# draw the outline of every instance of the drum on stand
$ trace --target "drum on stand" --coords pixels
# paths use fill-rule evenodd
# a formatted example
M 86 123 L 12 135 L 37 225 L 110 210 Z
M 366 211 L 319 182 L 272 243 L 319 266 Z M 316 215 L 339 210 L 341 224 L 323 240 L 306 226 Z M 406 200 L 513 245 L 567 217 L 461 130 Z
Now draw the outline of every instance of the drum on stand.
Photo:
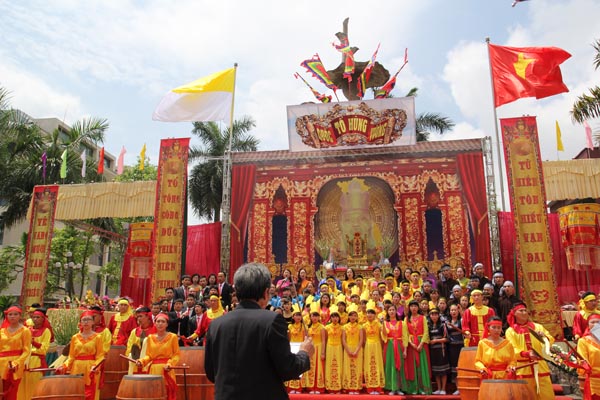
M 175 370 L 176 374 L 176 380 L 178 388 L 177 393 L 177 400 L 185 400 L 187 391 L 187 399 L 202 400 L 210 400 L 214 399 L 214 384 L 207 379 L 204 367 L 204 362 L 205 356 L 204 347 L 199 347 L 194 346 L 190 347 L 184 347 L 180 348 L 180 358 L 178 366 L 188 365 L 190 368 L 185 370 L 181 369 Z M 185 386 L 184 383 L 184 370 L 185 372 Z
M 83 376 L 79 375 L 55 375 L 42 377 L 33 390 L 32 400 L 59 400 L 63 399 L 68 400 L 85 400 L 85 384 Z
M 481 383 L 481 375 L 477 373 L 463 370 L 463 369 L 473 369 L 474 367 L 477 350 L 477 347 L 463 347 L 461 350 L 457 366 L 457 390 L 459 390 L 461 400 L 477 400 L 479 393 L 479 387 Z
M 116 399 L 121 400 L 166 400 L 167 396 L 165 383 L 162 375 L 125 375 L 120 384 L 116 395 Z
M 118 346 L 111 346 L 109 351 L 106 355 L 106 360 L 104 364 L 104 376 L 103 385 L 100 389 L 100 400 L 110 400 L 115 399 L 118 389 L 122 379 L 128 372 L 128 361 L 120 356 L 120 355 L 125 353 L 126 346 Z
M 525 380 L 502 380 L 498 379 L 488 380 L 486 379 L 481 382 L 479 393 L 479 400 L 488 400 L 492 399 L 505 400 L 534 400 L 536 397 L 530 390 L 529 386 Z

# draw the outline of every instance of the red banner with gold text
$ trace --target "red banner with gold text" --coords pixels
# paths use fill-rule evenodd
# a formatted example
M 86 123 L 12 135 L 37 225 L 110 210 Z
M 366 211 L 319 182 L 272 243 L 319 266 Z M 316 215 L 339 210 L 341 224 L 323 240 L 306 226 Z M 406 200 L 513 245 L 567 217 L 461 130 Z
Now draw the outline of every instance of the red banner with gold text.
M 43 304 L 44 292 L 47 279 L 48 263 L 50 253 L 55 213 L 59 187 L 54 185 L 52 186 L 35 186 L 33 194 L 33 203 L 29 230 L 27 240 L 21 297 L 20 301 L 23 306 L 28 306 L 34 303 Z
M 562 337 L 562 331 L 559 306 L 553 269 L 553 256 L 550 238 L 544 185 L 536 121 L 535 117 L 520 117 L 500 120 L 508 178 L 508 182 L 515 227 L 517 270 L 523 298 L 528 306 L 531 316 L 534 321 L 543 325 L 556 337 Z
M 161 140 L 157 181 L 154 227 L 152 282 L 151 299 L 154 301 L 164 294 L 164 289 L 179 286 L 180 275 L 182 267 L 182 244 L 184 233 L 184 213 L 186 205 L 187 170 L 189 138 L 180 138 L 178 139 L 165 139 Z

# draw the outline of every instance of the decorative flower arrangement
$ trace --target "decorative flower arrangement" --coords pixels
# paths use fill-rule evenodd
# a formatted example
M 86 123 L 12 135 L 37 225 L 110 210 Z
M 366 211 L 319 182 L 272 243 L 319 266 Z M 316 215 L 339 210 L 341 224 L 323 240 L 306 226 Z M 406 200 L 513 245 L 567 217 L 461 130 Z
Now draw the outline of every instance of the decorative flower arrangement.
M 554 363 L 554 367 L 559 369 L 559 370 L 572 376 L 577 376 L 577 369 L 570 366 L 571 365 L 577 364 L 577 360 L 575 356 L 563 351 L 560 346 L 556 345 L 552 345 L 550 349 L 550 355 Z

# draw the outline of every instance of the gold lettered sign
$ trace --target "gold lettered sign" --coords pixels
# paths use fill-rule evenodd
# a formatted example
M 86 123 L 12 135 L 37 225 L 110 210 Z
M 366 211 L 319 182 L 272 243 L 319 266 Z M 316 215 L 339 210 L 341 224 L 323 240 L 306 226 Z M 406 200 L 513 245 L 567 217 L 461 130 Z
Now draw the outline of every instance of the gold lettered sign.
M 28 235 L 23 276 L 22 292 L 20 301 L 23 306 L 28 306 L 34 303 L 43 304 L 44 292 L 47 280 L 48 262 L 50 254 L 51 244 L 58 191 L 59 187 L 54 185 L 52 186 L 35 186 L 33 194 L 33 204 Z
M 157 182 L 154 227 L 152 280 L 151 298 L 155 300 L 163 294 L 166 288 L 179 286 L 181 267 L 182 247 L 184 223 L 184 213 L 186 201 L 187 169 L 189 138 L 182 138 L 178 139 L 165 139 L 161 140 Z
M 500 119 L 504 145 L 512 212 L 515 224 L 518 274 L 524 292 L 523 297 L 534 321 L 543 325 L 556 337 L 562 337 L 562 329 L 560 321 L 560 312 L 553 269 L 553 257 L 549 232 L 544 184 L 542 171 L 537 128 L 535 117 Z

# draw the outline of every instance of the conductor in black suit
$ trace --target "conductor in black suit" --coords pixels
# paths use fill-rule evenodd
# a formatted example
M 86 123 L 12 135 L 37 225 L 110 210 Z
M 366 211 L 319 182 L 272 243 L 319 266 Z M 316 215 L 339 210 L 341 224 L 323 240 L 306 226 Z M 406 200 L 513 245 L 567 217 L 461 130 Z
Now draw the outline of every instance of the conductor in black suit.
M 287 324 L 280 314 L 264 309 L 268 303 L 271 278 L 269 270 L 263 264 L 251 263 L 239 267 L 234 277 L 234 283 L 240 303 L 234 310 L 211 322 L 206 338 L 205 349 L 205 368 L 208 379 L 215 383 L 215 400 L 245 399 L 250 400 L 276 400 L 289 398 L 284 385 L 285 380 L 295 379 L 310 368 L 310 357 L 314 352 L 314 346 L 309 338 L 300 345 L 300 350 L 295 354 L 290 351 L 290 346 L 287 336 Z

